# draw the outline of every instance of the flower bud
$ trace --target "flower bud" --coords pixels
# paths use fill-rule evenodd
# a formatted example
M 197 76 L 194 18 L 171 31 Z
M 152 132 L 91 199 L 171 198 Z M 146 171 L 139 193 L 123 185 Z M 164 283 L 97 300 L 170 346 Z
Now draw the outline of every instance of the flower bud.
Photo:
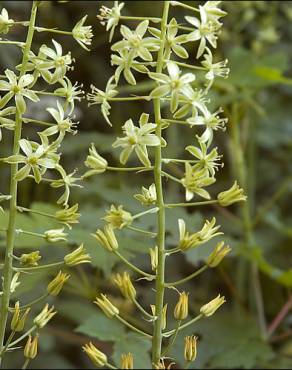
M 200 310 L 200 313 L 207 317 L 213 315 L 218 308 L 223 304 L 226 302 L 225 298 L 223 295 L 221 298 L 220 293 L 216 298 L 212 300 L 208 303 L 202 306 Z
M 165 304 L 162 310 L 162 318 L 161 327 L 163 331 L 166 327 L 167 321 L 167 310 L 168 304 Z M 150 305 L 153 316 L 156 317 L 156 306 L 154 305 Z
M 114 280 L 114 281 L 119 288 L 124 297 L 131 300 L 135 300 L 136 296 L 136 292 L 135 288 L 132 283 L 129 274 L 126 272 L 125 271 L 123 275 L 117 274 Z
M 23 331 L 26 319 L 28 314 L 30 310 L 28 307 L 22 315 L 19 313 L 21 313 L 20 309 L 19 302 L 16 302 L 15 305 L 12 319 L 11 324 L 11 330 L 15 332 L 19 332 Z
M 102 294 L 101 293 L 101 298 L 97 298 L 96 296 L 96 300 L 93 302 L 97 305 L 98 305 L 107 317 L 112 318 L 120 313 L 119 312 L 119 311 L 117 307 L 116 307 L 108 300 L 106 295 Z
M 108 163 L 104 158 L 99 155 L 93 143 L 89 149 L 89 154 L 86 159 L 85 164 L 85 166 L 91 169 L 93 170 L 91 170 L 86 172 L 83 176 L 85 178 L 96 174 L 100 174 L 106 171 L 108 164 Z
M 26 359 L 33 359 L 37 356 L 38 346 L 38 340 L 39 336 L 37 334 L 33 339 L 31 335 L 29 335 L 29 336 L 24 349 L 24 355 Z
M 14 20 L 13 19 L 9 19 L 9 16 L 7 10 L 4 8 L 3 8 L 0 15 L 0 33 L 5 34 L 7 34 L 12 26 L 13 26 L 14 22 Z
M 38 328 L 42 328 L 55 316 L 57 312 L 55 310 L 54 312 L 54 307 L 53 305 L 50 309 L 48 304 L 45 305 L 45 306 L 38 316 L 34 319 L 34 323 Z
M 119 367 L 123 370 L 134 369 L 133 364 L 133 357 L 132 353 L 128 353 L 126 354 L 122 354 L 121 357 L 121 367 Z
M 38 262 L 41 258 L 40 253 L 39 251 L 35 251 L 28 254 L 22 254 L 20 258 L 20 264 L 26 267 L 33 267 L 38 266 Z
M 176 320 L 183 320 L 187 318 L 188 314 L 188 293 L 182 292 L 180 294 L 178 302 L 175 307 L 174 312 L 174 316 Z
M 142 193 L 140 194 L 135 194 L 134 197 L 137 200 L 143 205 L 147 206 L 151 205 L 156 204 L 157 198 L 156 189 L 155 184 L 152 184 L 148 189 L 144 187 L 142 187 Z
M 219 242 L 213 251 L 208 257 L 206 263 L 207 261 L 207 265 L 212 268 L 217 266 L 223 259 L 231 250 L 232 249 L 228 246 L 224 246 L 224 241 L 220 241 L 222 242 Z
M 44 237 L 48 242 L 52 243 L 64 241 L 67 241 L 67 235 L 68 234 L 64 233 L 63 234 L 64 228 L 60 229 L 55 229 L 49 230 L 44 233 Z
M 149 251 L 150 256 L 151 264 L 152 271 L 156 271 L 158 264 L 158 248 L 156 245 L 154 248 L 150 248 Z
M 107 363 L 107 357 L 104 353 L 100 351 L 90 342 L 90 343 L 82 347 L 83 350 L 88 356 L 94 365 L 94 366 L 98 367 L 102 367 L 106 365 Z
M 187 362 L 190 362 L 195 361 L 197 354 L 197 337 L 193 335 L 194 336 L 186 336 L 185 338 L 184 357 Z
M 117 228 L 121 229 L 126 226 L 130 225 L 132 222 L 132 214 L 124 210 L 122 205 L 115 207 L 113 204 L 110 209 L 110 210 L 107 211 L 107 215 L 103 218 L 107 223 L 111 224 L 113 228 Z
M 244 193 L 243 189 L 241 189 L 238 185 L 236 180 L 233 185 L 229 190 L 219 193 L 217 197 L 219 204 L 224 207 L 228 206 L 234 203 L 242 201 L 246 201 L 247 197 Z
M 64 257 L 64 261 L 66 265 L 72 267 L 80 264 L 89 263 L 91 262 L 91 258 L 89 254 L 88 255 L 82 243 L 77 249 L 72 252 L 68 254 Z
M 114 252 L 113 251 L 118 249 L 118 243 L 112 226 L 109 224 L 104 227 L 104 231 L 98 229 L 95 234 L 92 234 L 98 241 L 102 247 L 103 247 L 110 252 Z
M 78 220 L 81 214 L 77 213 L 78 209 L 78 204 L 76 204 L 70 208 L 67 206 L 63 209 L 56 212 L 55 215 L 56 220 L 67 225 L 71 230 L 70 224 L 75 224 L 80 222 Z
M 70 275 L 65 273 L 62 273 L 62 271 L 59 271 L 58 275 L 48 284 L 47 289 L 48 294 L 49 294 L 52 296 L 57 296 L 60 292 L 62 290 L 63 286 L 70 277 Z

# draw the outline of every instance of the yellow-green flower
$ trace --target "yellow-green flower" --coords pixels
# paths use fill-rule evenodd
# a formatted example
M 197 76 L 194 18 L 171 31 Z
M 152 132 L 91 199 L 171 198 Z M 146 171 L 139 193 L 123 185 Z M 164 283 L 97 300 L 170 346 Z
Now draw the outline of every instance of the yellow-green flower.
M 185 292 L 181 292 L 183 293 L 180 293 L 178 302 L 177 303 L 174 310 L 174 316 L 176 320 L 183 320 L 187 318 L 188 314 L 188 296 L 189 294 Z
M 211 316 L 212 315 L 218 310 L 220 306 L 226 302 L 225 298 L 223 295 L 221 298 L 220 293 L 216 298 L 212 300 L 208 303 L 202 306 L 200 310 L 200 313 L 207 317 Z
M 100 351 L 90 342 L 90 343 L 83 346 L 82 348 L 85 353 L 86 353 L 94 365 L 94 366 L 98 367 L 102 367 L 106 365 L 107 361 L 107 357 L 104 353 Z
M 113 305 L 109 300 L 106 295 L 103 294 L 102 293 L 100 298 L 96 297 L 96 300 L 93 302 L 98 306 L 99 306 L 104 313 L 107 317 L 112 318 L 117 315 L 119 314 L 119 312 L 118 308 Z

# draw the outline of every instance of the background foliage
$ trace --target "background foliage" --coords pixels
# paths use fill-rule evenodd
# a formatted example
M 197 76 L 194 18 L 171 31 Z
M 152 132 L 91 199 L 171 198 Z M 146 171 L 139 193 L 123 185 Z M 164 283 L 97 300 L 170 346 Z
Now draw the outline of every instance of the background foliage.
M 237 139 L 241 146 L 247 181 L 246 188 L 253 229 L 253 243 L 249 246 L 241 226 L 242 213 L 239 205 L 229 211 L 210 206 L 203 215 L 193 209 L 167 213 L 168 242 L 177 243 L 177 219 L 183 217 L 191 227 L 200 226 L 203 218 L 215 215 L 234 251 L 219 267 L 204 274 L 193 284 L 189 282 L 187 287 L 196 299 L 190 305 L 194 311 L 220 291 L 226 296 L 228 302 L 220 313 L 188 330 L 199 335 L 198 358 L 193 368 L 292 368 L 292 298 L 291 294 L 292 280 L 292 226 L 291 199 L 292 99 L 292 1 L 226 1 L 224 7 L 228 14 L 218 50 L 218 60 L 227 57 L 231 71 L 230 78 L 215 83 L 216 106 L 222 105 L 229 119 L 226 135 L 217 135 L 218 146 L 223 153 L 225 165 L 219 176 L 215 191 L 222 191 L 238 174 L 237 154 L 233 147 Z M 107 319 L 93 306 L 92 301 L 99 290 L 108 290 L 117 305 L 121 305 L 133 320 L 134 307 L 122 299 L 111 283 L 112 272 L 122 269 L 115 257 L 101 249 L 90 235 L 99 225 L 99 219 L 111 203 L 121 203 L 134 214 L 139 209 L 136 201 L 128 197 L 128 193 L 137 193 L 141 187 L 140 178 L 116 173 L 108 173 L 86 181 L 81 189 L 74 190 L 72 203 L 79 203 L 82 216 L 80 222 L 68 235 L 72 245 L 84 242 L 93 260 L 93 267 L 81 267 L 76 270 L 56 303 L 59 314 L 47 327 L 41 341 L 41 356 L 32 363 L 33 368 L 74 368 L 91 368 L 80 347 L 90 338 L 117 362 L 121 352 L 133 351 L 136 366 L 142 368 L 151 366 L 147 354 L 148 344 L 126 330 L 120 323 Z M 73 79 L 83 83 L 85 91 L 89 91 L 90 83 L 102 89 L 112 72 L 108 62 L 110 55 L 108 36 L 95 18 L 101 3 L 110 6 L 112 2 L 86 1 L 44 1 L 39 10 L 38 24 L 70 30 L 83 15 L 88 14 L 88 23 L 93 25 L 95 35 L 91 52 L 87 54 L 68 37 L 63 45 L 79 61 L 72 73 Z M 113 132 L 120 129 L 118 125 L 109 131 L 97 107 L 87 108 L 86 102 L 82 102 L 74 113 L 80 122 L 78 135 L 69 137 L 64 141 L 63 158 L 67 169 L 84 171 L 83 163 L 90 143 L 94 142 L 100 153 L 115 163 L 117 152 L 112 150 L 111 143 L 116 136 Z M 27 180 L 20 185 L 19 205 L 54 213 L 51 189 L 43 185 L 36 187 L 33 181 Z M 179 279 L 186 270 L 190 273 L 211 250 L 208 246 L 191 251 L 175 260 L 167 272 L 171 280 Z M 144 238 L 127 232 L 127 236 L 121 234 L 120 243 L 123 253 L 142 267 L 148 258 L 148 247 Z M 257 320 L 254 291 L 255 281 L 250 269 L 253 264 L 258 267 L 269 339 L 262 339 Z M 28 236 L 20 236 L 15 245 L 22 251 L 40 248 L 47 258 L 54 260 L 66 245 L 47 246 Z M 20 288 L 26 300 L 32 299 L 45 287 L 51 276 L 45 272 L 40 275 L 27 275 Z M 126 2 L 126 15 L 139 15 L 160 16 L 162 1 Z M 29 229 L 32 223 L 36 232 L 55 227 L 54 222 L 43 218 L 21 214 L 18 218 L 18 228 Z M 27 20 L 30 8 L 30 1 L 0 1 L 13 19 Z M 112 122 L 123 124 L 130 116 L 137 117 L 142 108 L 129 101 L 127 109 L 117 104 L 112 110 Z M 178 148 L 183 148 L 189 132 L 180 130 L 168 138 L 168 156 L 179 155 Z M 5 46 L 5 52 L 0 53 L 1 70 L 19 63 L 19 51 L 11 46 Z M 154 295 L 143 282 L 138 282 L 140 298 L 144 305 L 150 305 Z M 8 167 L 1 165 L 0 191 L 7 194 L 8 178 Z M 167 184 L 167 191 L 175 202 L 181 195 L 176 184 Z M 1 143 L 1 156 L 6 155 L 11 145 L 11 135 L 7 134 Z M 42 120 L 47 120 L 44 107 L 48 105 L 43 99 L 34 113 Z M 174 349 L 177 358 L 183 355 L 183 332 Z M 151 216 L 144 218 L 141 227 L 151 230 L 153 221 Z M 12 368 L 18 360 L 15 355 L 6 359 L 6 366 Z M 13 30 L 13 37 L 20 39 L 24 37 L 22 27 Z M 285 317 L 274 325 L 282 308 L 287 308 Z M 0 226 L 4 228 L 8 216 L 0 213 Z M 40 34 L 37 42 L 48 42 L 48 34 Z M 177 7 L 177 16 L 183 23 L 183 12 Z M 170 291 L 169 300 L 175 303 L 176 295 Z M 4 248 L 5 242 L 1 237 L 0 246 Z M 135 93 L 135 86 L 129 93 Z

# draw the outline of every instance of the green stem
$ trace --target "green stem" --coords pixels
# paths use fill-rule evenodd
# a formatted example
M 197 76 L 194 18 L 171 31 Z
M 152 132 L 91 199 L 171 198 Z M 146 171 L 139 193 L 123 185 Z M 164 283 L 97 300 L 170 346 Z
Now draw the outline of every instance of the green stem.
M 152 320 L 153 322 L 155 318 L 154 317 L 154 316 L 147 312 L 139 303 L 135 298 L 133 301 L 133 302 L 136 306 L 141 312 L 144 315 L 148 318 Z
M 161 171 L 161 175 L 170 179 L 176 182 L 181 184 L 181 180 L 171 175 L 164 171 Z
M 66 31 L 55 29 L 46 28 L 42 27 L 34 27 L 34 29 L 38 32 L 48 32 L 61 34 L 68 35 L 72 36 L 72 31 Z
M 204 205 L 217 204 L 218 202 L 218 200 L 208 200 L 210 201 L 205 201 L 189 203 L 181 203 L 165 204 L 166 209 L 167 208 L 182 207 L 187 207 L 200 206 Z
M 16 332 L 14 331 L 12 331 L 9 336 L 1 353 L 1 356 L 3 356 L 3 355 L 6 351 L 9 345 L 13 339 L 15 335 Z
M 161 22 L 161 18 L 151 17 L 143 17 L 127 16 L 120 16 L 119 18 L 122 20 L 137 20 L 139 21 L 144 20 L 148 20 L 154 23 L 158 23 Z
M 199 9 L 194 7 L 178 1 L 171 1 L 171 5 L 174 6 L 179 6 L 186 9 L 197 12 L 199 12 Z
M 20 307 L 19 309 L 22 311 L 28 309 L 26 308 L 30 308 L 33 305 L 38 303 L 48 297 L 48 295 L 50 294 L 46 293 L 41 296 L 37 298 L 29 303 Z M 13 312 L 16 310 L 13 308 L 8 309 L 12 312 Z
M 56 126 L 56 124 L 51 123 L 42 121 L 29 118 L 23 118 L 23 123 L 29 124 L 30 123 L 31 123 L 43 126 L 49 127 Z
M 174 344 L 181 324 L 181 320 L 179 320 L 177 324 L 177 326 L 173 335 L 170 341 L 169 342 L 169 343 L 165 350 L 163 351 L 162 356 L 163 357 L 165 357 L 167 355 Z
M 154 332 L 152 346 L 152 360 L 153 364 L 158 364 L 161 357 L 162 337 L 163 314 L 165 282 L 165 212 L 163 192 L 162 181 L 162 149 L 160 145 L 155 148 L 155 159 L 154 176 L 157 195 L 157 205 L 159 209 L 158 216 L 158 235 L 157 239 L 158 253 L 158 263 L 156 273 L 156 293 L 155 312 L 157 319 L 154 323 Z M 170 1 L 164 1 L 164 6 L 161 24 L 161 34 L 160 38 L 161 44 L 157 59 L 156 73 L 161 73 L 163 69 L 164 59 L 164 52 L 166 40 L 166 35 Z M 162 135 L 161 108 L 161 103 L 159 97 L 153 100 L 154 108 L 155 122 L 157 125 L 155 132 L 156 136 L 161 139 Z
M 128 230 L 129 229 L 133 231 L 141 233 L 149 236 L 150 237 L 156 237 L 157 235 L 157 233 L 152 232 L 145 230 L 135 227 L 131 226 L 128 226 Z
M 18 185 L 15 176 L 18 170 L 18 164 L 11 164 L 10 185 L 10 193 L 11 197 L 10 204 L 9 220 L 7 234 L 7 242 L 5 256 L 3 278 L 4 278 L 3 285 L 3 293 L 0 310 L 0 353 L 3 348 L 10 298 L 10 287 L 12 278 L 13 268 L 12 269 L 14 243 L 15 239 L 15 229 L 17 210 L 17 191 Z M 25 73 L 33 38 L 34 32 L 34 27 L 37 13 L 38 1 L 34 1 L 32 6 L 31 13 L 25 46 L 23 53 L 21 68 L 19 77 L 23 76 Z M 16 107 L 14 139 L 13 148 L 13 155 L 17 155 L 19 152 L 19 142 L 21 138 L 22 124 L 22 115 Z M 0 363 L 1 365 L 1 358 Z
M 107 170 L 116 171 L 124 172 L 139 171 L 148 171 L 153 170 L 153 167 L 141 167 L 143 166 L 137 167 L 112 167 L 108 166 L 107 169 Z
M 14 268 L 13 270 L 17 272 L 34 272 L 41 271 L 47 269 L 59 267 L 64 265 L 65 264 L 62 260 L 62 262 L 58 262 L 44 265 L 32 267 L 22 268 Z
M 27 368 L 30 362 L 30 360 L 28 357 L 25 361 L 23 367 L 22 365 L 22 370 L 28 369 Z
M 150 339 L 152 339 L 152 336 L 150 334 L 146 333 L 139 329 L 134 326 L 120 316 L 118 315 L 114 316 L 122 323 L 129 328 L 134 331 Z
M 205 315 L 201 314 L 195 317 L 195 318 L 184 324 L 179 327 L 178 331 L 180 331 L 189 326 L 193 324 L 203 318 L 204 316 Z M 176 330 L 177 329 L 174 329 L 168 332 L 163 333 L 164 338 L 165 337 L 169 337 L 169 336 L 174 334 Z
M 54 215 L 39 211 L 23 207 L 19 206 L 17 207 L 20 212 L 28 212 L 36 214 L 50 218 L 54 218 L 55 220 L 55 216 Z
M 8 346 L 8 348 L 12 348 L 13 347 L 27 337 L 33 332 L 37 329 L 37 326 L 35 325 L 32 327 L 20 337 L 13 342 Z
M 118 368 L 108 363 L 106 363 L 105 366 L 105 368 L 114 369 L 112 370 L 118 369 Z
M 208 267 L 208 265 L 204 265 L 204 266 L 200 268 L 200 269 L 188 276 L 184 278 L 174 282 L 170 283 L 165 283 L 165 287 L 171 287 L 179 285 L 188 281 L 192 279 L 205 271 Z
M 152 280 L 155 279 L 155 276 L 145 272 L 141 270 L 130 262 L 123 256 L 117 251 L 115 249 L 114 254 L 116 255 L 130 268 L 134 271 L 147 278 L 148 279 Z
M 152 99 L 151 98 L 150 96 L 135 96 L 131 97 L 124 97 L 110 98 L 106 99 L 109 101 L 118 102 L 133 101 L 144 100 L 148 101 Z
M 147 214 L 152 213 L 156 213 L 158 211 L 158 207 L 155 207 L 137 214 L 133 216 L 132 217 L 133 220 L 141 217 Z
M 182 67 L 191 69 L 200 70 L 204 70 L 206 71 L 207 69 L 203 67 L 192 65 L 180 62 L 176 62 L 177 65 Z

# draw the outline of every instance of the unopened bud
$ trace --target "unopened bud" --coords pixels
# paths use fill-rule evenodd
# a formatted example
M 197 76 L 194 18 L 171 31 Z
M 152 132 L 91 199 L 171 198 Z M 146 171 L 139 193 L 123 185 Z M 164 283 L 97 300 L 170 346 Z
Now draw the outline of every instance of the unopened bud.
M 183 320 L 187 318 L 188 314 L 188 293 L 184 292 L 181 292 L 179 298 L 178 303 L 176 304 L 174 312 L 174 316 L 176 320 Z
M 185 338 L 184 357 L 187 362 L 190 362 L 195 361 L 197 354 L 197 339 L 199 339 L 195 336 L 186 336 Z
M 128 353 L 126 354 L 122 354 L 121 357 L 121 367 L 119 367 L 123 370 L 134 369 L 133 364 L 133 357 L 132 353 Z
M 131 300 L 135 300 L 136 296 L 136 292 L 135 288 L 132 283 L 129 275 L 126 271 L 122 274 L 124 275 L 116 274 L 114 281 L 119 288 L 124 297 Z
M 64 259 L 65 264 L 70 267 L 75 266 L 80 264 L 89 263 L 91 262 L 91 258 L 89 254 L 88 255 L 82 243 L 77 249 L 70 253 L 65 256 Z
M 107 317 L 112 318 L 120 313 L 119 312 L 119 311 L 117 307 L 116 307 L 108 300 L 106 295 L 102 294 L 101 293 L 101 298 L 97 298 L 96 296 L 96 300 L 93 302 L 98 306 L 99 306 L 104 313 Z
M 119 246 L 114 232 L 113 227 L 109 224 L 104 226 L 104 231 L 98 229 L 95 234 L 92 234 L 98 241 L 102 247 L 109 251 L 109 252 L 113 252 L 114 250 L 118 249 Z
M 48 284 L 47 289 L 48 294 L 49 294 L 52 296 L 57 296 L 60 292 L 62 290 L 63 286 L 70 277 L 70 275 L 65 273 L 61 273 L 63 272 L 61 270 L 56 277 Z
M 30 310 L 30 308 L 27 308 L 21 316 L 21 313 L 19 303 L 20 302 L 16 302 L 15 305 L 13 315 L 11 322 L 11 330 L 15 332 L 19 332 L 23 331 L 26 319 Z
M 222 296 L 221 298 L 220 293 L 216 298 L 212 300 L 208 303 L 202 306 L 200 310 L 200 313 L 207 317 L 213 315 L 221 305 L 225 303 L 226 301 L 224 296 Z
M 41 258 L 40 253 L 39 251 L 35 251 L 28 254 L 22 254 L 20 257 L 20 264 L 26 267 L 33 267 L 38 266 L 38 262 Z
M 67 241 L 67 234 L 63 232 L 64 230 L 64 228 L 60 229 L 55 229 L 49 230 L 44 233 L 44 237 L 48 242 L 53 243 L 58 242 Z
M 100 351 L 90 342 L 90 343 L 83 346 L 82 348 L 85 353 L 86 353 L 94 365 L 94 366 L 98 367 L 102 367 L 106 365 L 107 363 L 107 357 L 104 353 Z
M 30 334 L 29 336 L 24 349 L 24 354 L 25 358 L 30 359 L 30 360 L 35 358 L 37 356 L 38 348 L 38 335 L 37 335 L 34 337 L 33 338 Z

